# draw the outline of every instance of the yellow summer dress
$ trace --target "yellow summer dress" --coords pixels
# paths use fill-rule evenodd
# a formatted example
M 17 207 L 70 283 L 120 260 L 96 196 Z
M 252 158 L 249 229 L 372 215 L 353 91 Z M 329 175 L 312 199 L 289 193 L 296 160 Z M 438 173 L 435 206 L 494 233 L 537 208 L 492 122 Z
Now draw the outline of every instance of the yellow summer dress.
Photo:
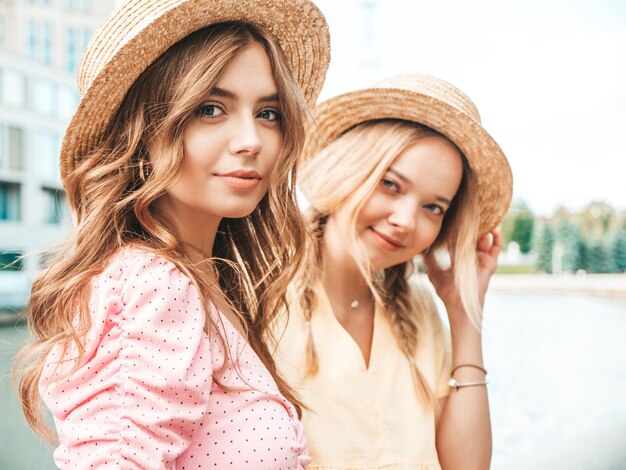
M 305 377 L 305 353 L 307 334 L 307 325 L 294 302 L 288 323 L 278 329 L 279 342 L 276 359 L 279 370 L 300 395 L 309 410 L 304 410 L 303 421 L 310 455 L 313 460 L 308 469 L 344 470 L 349 469 L 394 469 L 429 470 L 440 469 L 435 443 L 435 411 L 421 406 L 414 387 L 409 363 L 399 348 L 382 308 L 376 306 L 370 361 L 368 368 L 357 344 L 336 318 L 322 286 L 317 288 L 318 300 L 310 324 L 319 361 L 319 371 L 314 377 Z M 448 395 L 450 371 L 448 340 L 440 319 L 434 307 L 416 355 L 420 370 L 438 398 Z

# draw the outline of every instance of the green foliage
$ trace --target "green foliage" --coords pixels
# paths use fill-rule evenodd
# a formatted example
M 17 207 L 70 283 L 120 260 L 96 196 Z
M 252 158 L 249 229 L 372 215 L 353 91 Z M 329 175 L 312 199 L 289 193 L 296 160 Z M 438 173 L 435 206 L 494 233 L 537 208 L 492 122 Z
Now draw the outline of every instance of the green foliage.
M 509 242 L 514 241 L 519 245 L 521 253 L 526 254 L 530 252 L 532 248 L 534 225 L 534 217 L 527 205 L 523 200 L 516 200 L 512 205 L 510 210 L 506 217 L 502 223 L 502 231 L 505 247 Z
M 620 272 L 626 272 L 626 229 L 622 229 L 617 231 L 612 241 L 611 246 L 611 254 L 615 271 Z
M 613 271 L 613 264 L 610 251 L 606 245 L 602 243 L 597 243 L 590 246 L 589 247 L 588 257 L 586 266 L 586 270 L 591 273 L 609 273 Z
M 512 265 L 506 264 L 508 265 L 499 265 L 497 268 L 497 274 L 532 274 L 534 271 L 534 266 L 525 264 L 519 265 Z
M 558 222 L 556 232 L 556 237 L 558 241 L 563 249 L 563 253 L 561 261 L 562 264 L 561 269 L 566 272 L 575 272 L 580 269 L 584 269 L 583 255 L 585 254 L 586 248 L 580 229 L 569 220 L 563 219 Z
M 526 254 L 530 252 L 532 247 L 532 242 L 534 227 L 534 219 L 530 213 L 524 213 L 516 217 L 513 224 L 512 241 L 516 241 L 519 245 L 521 253 Z
M 588 205 L 576 216 L 577 224 L 580 228 L 584 237 L 590 242 L 595 243 L 607 238 L 620 224 L 619 216 L 613 207 L 603 202 L 593 202 Z
M 575 272 L 581 269 L 593 273 L 626 272 L 626 211 L 618 212 L 611 206 L 602 202 L 592 202 L 579 212 L 574 213 L 563 207 L 558 208 L 551 217 L 540 219 L 535 218 L 526 203 L 521 200 L 516 200 L 501 225 L 501 229 L 505 245 L 513 241 L 519 245 L 521 253 L 526 254 L 533 251 L 536 256 L 534 269 L 541 272 Z M 499 272 L 517 272 L 515 265 L 504 268 L 499 268 Z
M 535 249 L 537 256 L 535 267 L 536 267 L 537 271 L 551 273 L 552 271 L 552 255 L 554 247 L 555 239 L 554 231 L 550 225 L 546 223 L 542 228 L 536 244 Z

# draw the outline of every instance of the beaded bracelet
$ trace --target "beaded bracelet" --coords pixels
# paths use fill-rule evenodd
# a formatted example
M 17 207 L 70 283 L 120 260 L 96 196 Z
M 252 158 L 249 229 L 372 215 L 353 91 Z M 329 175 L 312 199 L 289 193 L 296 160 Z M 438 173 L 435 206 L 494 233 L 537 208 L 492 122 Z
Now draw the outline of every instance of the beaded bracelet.
M 455 378 L 451 378 L 448 383 L 448 384 L 452 389 L 456 391 L 460 388 L 464 387 L 479 386 L 484 385 L 485 387 L 488 383 L 488 381 L 463 382 L 457 382 Z

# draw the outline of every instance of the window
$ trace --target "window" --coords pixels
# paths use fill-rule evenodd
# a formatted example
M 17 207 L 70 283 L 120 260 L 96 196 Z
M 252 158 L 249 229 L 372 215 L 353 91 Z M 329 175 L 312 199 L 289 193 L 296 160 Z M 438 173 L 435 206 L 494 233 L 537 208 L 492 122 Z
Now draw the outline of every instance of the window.
M 0 182 L 0 221 L 20 221 L 20 185 L 15 183 Z
M 24 269 L 23 261 L 20 256 L 24 255 L 20 252 L 8 251 L 0 252 L 0 271 L 20 271 Z
M 19 170 L 21 169 L 21 150 L 19 142 L 22 138 L 17 134 L 21 134 L 21 130 L 13 127 L 7 127 L 0 123 L 0 169 Z M 7 139 L 10 143 L 8 146 L 6 145 Z
M 42 190 L 44 194 L 45 201 L 44 223 L 51 224 L 60 224 L 69 219 L 69 211 L 67 207 L 66 198 L 64 191 L 59 189 L 47 188 L 43 187 Z
M 26 103 L 26 79 L 23 73 L 17 71 L 6 67 L 2 72 L 2 102 L 7 105 L 17 107 L 24 107 Z
M 35 79 L 33 89 L 33 98 L 32 105 L 35 110 L 45 115 L 50 116 L 55 115 L 57 110 L 56 95 L 56 86 L 48 80 L 44 79 Z
M 51 23 L 47 22 L 43 24 L 42 31 L 42 61 L 46 64 L 52 64 L 52 42 L 53 28 Z
M 92 33 L 91 30 L 87 29 L 84 29 L 82 33 L 83 34 L 82 39 L 82 48 L 83 52 L 84 50 L 87 46 L 91 38 Z
M 0 15 L 0 47 L 2 47 L 4 46 L 5 34 L 5 19 L 4 17 Z
M 69 121 L 75 111 L 78 104 L 78 94 L 74 89 L 61 85 L 58 89 L 58 117 L 65 119 Z
M 0 125 L 0 169 L 8 168 L 8 160 L 7 155 L 5 149 L 5 126 L 1 124 Z
M 24 147 L 23 142 L 23 132 L 21 128 L 10 126 L 8 128 L 8 168 L 12 170 L 21 170 L 22 168 Z
M 71 27 L 67 29 L 67 33 L 66 40 L 67 38 L 66 57 L 66 66 L 69 71 L 74 72 L 77 70 L 77 57 L 76 36 L 75 29 Z
M 26 47 L 27 55 L 31 58 L 35 59 L 37 56 L 37 24 L 33 21 L 28 21 L 26 27 Z
M 92 1 L 90 0 L 79 0 L 80 8 L 81 11 L 85 13 L 90 13 L 92 9 Z
M 58 134 L 49 131 L 39 130 L 35 133 L 34 149 L 37 160 L 36 170 L 39 175 L 49 181 L 60 181 L 60 173 L 58 160 L 60 144 Z

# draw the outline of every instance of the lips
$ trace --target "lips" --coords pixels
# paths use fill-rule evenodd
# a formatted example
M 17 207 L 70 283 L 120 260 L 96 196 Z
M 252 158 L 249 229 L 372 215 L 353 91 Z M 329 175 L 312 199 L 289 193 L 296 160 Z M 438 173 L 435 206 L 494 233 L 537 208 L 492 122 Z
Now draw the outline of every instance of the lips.
M 377 231 L 374 228 L 370 227 L 371 232 L 373 233 L 383 247 L 389 250 L 394 251 L 401 249 L 405 247 L 400 241 L 394 238 Z
M 260 174 L 253 170 L 238 170 L 226 173 L 219 173 L 215 175 L 221 179 L 224 182 L 230 186 L 237 189 L 253 189 L 259 184 L 262 178 Z

